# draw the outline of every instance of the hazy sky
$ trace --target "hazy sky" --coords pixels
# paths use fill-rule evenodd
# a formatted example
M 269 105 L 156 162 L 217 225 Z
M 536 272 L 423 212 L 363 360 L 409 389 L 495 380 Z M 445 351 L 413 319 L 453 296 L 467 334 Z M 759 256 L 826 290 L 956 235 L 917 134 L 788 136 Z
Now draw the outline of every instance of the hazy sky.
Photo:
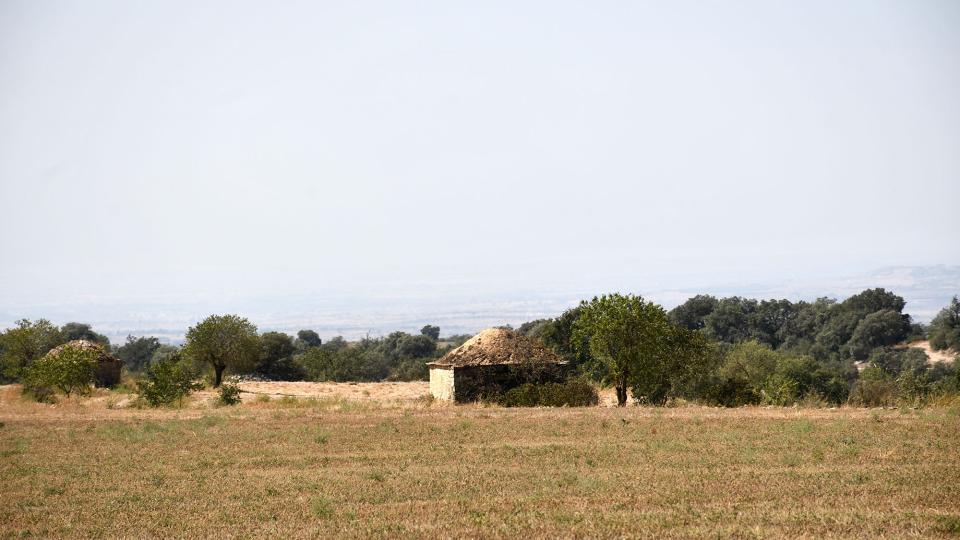
M 960 2 L 930 1 L 462 2 L 171 2 L 1 0 L 0 22 L 0 305 L 72 299 L 169 299 L 226 294 L 295 294 L 308 291 L 359 291 L 441 282 L 483 291 L 559 286 L 603 286 L 645 277 L 703 282 L 719 276 L 800 276 L 897 264 L 960 264 Z

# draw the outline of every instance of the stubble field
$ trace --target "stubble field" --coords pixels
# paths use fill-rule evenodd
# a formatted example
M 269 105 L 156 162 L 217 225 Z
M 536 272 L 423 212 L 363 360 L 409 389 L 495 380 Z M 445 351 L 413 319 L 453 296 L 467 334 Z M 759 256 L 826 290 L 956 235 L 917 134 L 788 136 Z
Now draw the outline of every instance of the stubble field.
M 960 533 L 960 413 L 954 408 L 916 410 L 643 408 L 529 409 L 442 405 L 414 398 L 377 401 L 374 387 L 357 389 L 365 399 L 254 396 L 242 405 L 222 409 L 198 405 L 172 410 L 109 409 L 102 398 L 72 400 L 54 407 L 24 402 L 15 387 L 0 388 L 0 530 L 5 537 L 313 537 L 809 537 L 951 537 Z

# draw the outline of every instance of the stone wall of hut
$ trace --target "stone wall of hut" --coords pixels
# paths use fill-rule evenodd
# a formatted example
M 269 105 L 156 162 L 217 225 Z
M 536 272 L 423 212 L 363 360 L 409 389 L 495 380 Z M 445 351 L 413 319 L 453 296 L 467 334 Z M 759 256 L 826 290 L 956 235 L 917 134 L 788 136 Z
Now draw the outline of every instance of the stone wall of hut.
M 447 367 L 431 367 L 429 371 L 430 391 L 435 399 L 448 401 L 454 399 L 454 369 Z
M 534 365 L 485 365 L 456 367 L 453 371 L 454 400 L 458 402 L 467 402 L 494 398 L 512 388 L 528 383 L 540 384 L 550 382 L 564 382 L 569 372 L 568 366 L 564 364 L 536 364 Z
M 102 358 L 98 360 L 95 372 L 95 385 L 98 387 L 104 387 L 108 388 L 116 386 L 121 381 L 122 361 L 114 358 Z

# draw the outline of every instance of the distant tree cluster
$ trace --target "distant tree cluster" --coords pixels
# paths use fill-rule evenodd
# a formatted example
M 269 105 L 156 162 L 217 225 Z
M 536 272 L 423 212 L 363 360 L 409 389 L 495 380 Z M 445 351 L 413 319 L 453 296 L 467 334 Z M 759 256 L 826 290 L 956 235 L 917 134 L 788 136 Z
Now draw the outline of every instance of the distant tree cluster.
M 371 381 L 388 380 L 401 381 L 426 379 L 428 375 L 426 362 L 439 356 L 440 351 L 438 347 L 439 327 L 434 331 L 413 335 L 403 332 L 395 332 L 381 338 L 366 338 L 354 343 L 348 343 L 341 338 L 335 338 L 324 344 L 308 351 L 299 358 L 309 380 L 322 381 Z
M 866 290 L 839 303 L 832 299 L 822 298 L 812 302 L 781 300 L 758 300 L 733 297 L 719 299 L 706 295 L 698 295 L 672 310 L 669 315 L 673 321 L 690 329 L 703 331 L 706 336 L 715 341 L 732 344 L 753 340 L 776 350 L 783 349 L 794 353 L 810 355 L 821 361 L 846 359 L 865 360 L 874 348 L 896 344 L 922 331 L 911 323 L 910 317 L 902 312 L 906 302 L 902 298 L 881 288 Z
M 906 301 L 885 289 L 868 289 L 841 302 L 824 298 L 813 302 L 696 296 L 667 313 L 656 305 L 634 296 L 608 295 L 585 302 L 554 319 L 541 319 L 520 325 L 519 331 L 540 339 L 584 373 L 616 389 L 618 402 L 624 404 L 628 390 L 639 401 L 656 404 L 675 398 L 728 406 L 763 404 L 785 405 L 805 400 L 833 403 L 879 404 L 886 401 L 917 400 L 929 395 L 956 392 L 960 377 L 954 364 L 929 365 L 922 350 L 903 347 L 906 341 L 924 336 L 924 329 L 902 312 Z M 953 347 L 960 327 L 960 303 L 955 299 L 930 325 L 930 340 L 934 347 Z

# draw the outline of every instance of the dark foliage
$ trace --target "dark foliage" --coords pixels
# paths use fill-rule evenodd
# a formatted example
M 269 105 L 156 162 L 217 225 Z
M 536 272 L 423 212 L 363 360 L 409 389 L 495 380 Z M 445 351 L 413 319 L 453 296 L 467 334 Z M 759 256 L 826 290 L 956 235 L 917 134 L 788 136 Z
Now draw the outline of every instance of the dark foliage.
M 116 356 L 123 361 L 124 365 L 129 371 L 136 372 L 140 372 L 146 368 L 154 354 L 161 346 L 159 340 L 155 337 L 135 337 L 127 335 L 126 343 L 116 349 Z
M 581 379 L 571 379 L 561 383 L 526 384 L 510 389 L 496 400 L 501 404 L 508 407 L 534 407 L 538 406 L 553 407 L 560 407 L 564 406 L 573 407 L 597 405 L 599 398 L 596 388 L 590 383 Z

